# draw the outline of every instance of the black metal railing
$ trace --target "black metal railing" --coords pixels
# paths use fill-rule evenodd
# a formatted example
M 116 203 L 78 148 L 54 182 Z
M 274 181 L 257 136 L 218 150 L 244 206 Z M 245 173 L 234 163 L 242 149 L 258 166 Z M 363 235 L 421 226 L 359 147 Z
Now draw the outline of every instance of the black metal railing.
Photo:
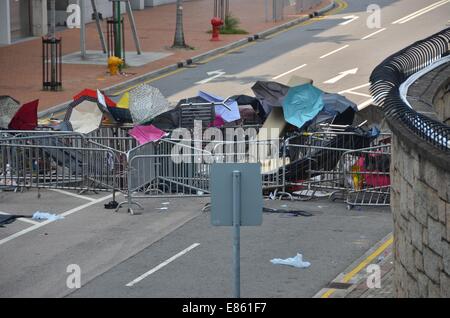
M 124 20 L 125 19 L 121 18 L 120 22 L 117 21 L 110 17 L 107 21 L 107 51 L 108 57 L 115 56 L 121 58 L 125 61 L 125 37 Z M 120 52 L 116 52 L 116 39 L 119 35 L 118 36 L 117 31 L 118 33 L 117 24 L 120 23 L 120 38 L 121 43 Z
M 42 74 L 43 90 L 49 90 L 56 91 L 62 89 L 62 38 L 46 37 L 42 37 Z
M 400 86 L 412 75 L 420 71 L 449 54 L 450 42 L 450 28 L 446 29 L 423 40 L 416 42 L 408 47 L 392 55 L 382 62 L 372 73 L 370 79 L 371 85 L 370 90 L 376 104 L 382 107 L 386 117 L 394 121 L 403 125 L 416 135 L 446 153 L 450 153 L 450 127 L 441 122 L 437 121 L 415 111 L 404 102 L 400 94 Z

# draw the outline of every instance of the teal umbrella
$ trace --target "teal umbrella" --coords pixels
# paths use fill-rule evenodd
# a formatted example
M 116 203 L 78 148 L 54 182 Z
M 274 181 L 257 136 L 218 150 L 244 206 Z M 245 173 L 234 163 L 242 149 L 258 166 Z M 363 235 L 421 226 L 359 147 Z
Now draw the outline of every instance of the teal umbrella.
M 314 119 L 324 107 L 324 103 L 322 98 L 323 92 L 319 89 L 310 84 L 304 84 L 290 88 L 282 103 L 285 120 L 289 123 L 299 128 L 301 128 L 307 123 Z

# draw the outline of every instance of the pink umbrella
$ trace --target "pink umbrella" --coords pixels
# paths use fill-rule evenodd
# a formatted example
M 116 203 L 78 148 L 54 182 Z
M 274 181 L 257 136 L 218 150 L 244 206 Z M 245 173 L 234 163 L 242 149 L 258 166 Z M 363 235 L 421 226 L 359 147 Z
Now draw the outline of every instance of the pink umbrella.
M 156 141 L 161 139 L 167 135 L 167 133 L 163 131 L 152 125 L 148 125 L 150 126 L 136 126 L 132 129 L 129 132 L 129 136 L 130 135 L 136 139 L 140 145 L 142 145 L 146 143 Z

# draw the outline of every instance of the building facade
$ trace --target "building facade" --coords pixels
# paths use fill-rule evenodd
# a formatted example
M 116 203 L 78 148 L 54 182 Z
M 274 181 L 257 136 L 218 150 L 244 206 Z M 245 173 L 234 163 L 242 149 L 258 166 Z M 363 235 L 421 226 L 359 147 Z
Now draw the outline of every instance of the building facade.
M 48 33 L 48 26 L 50 22 L 50 0 L 0 0 L 0 45 L 8 45 L 25 38 L 37 36 L 42 36 Z M 79 4 L 84 8 L 85 23 L 93 22 L 92 0 L 56 0 L 56 25 L 60 27 L 64 27 L 68 16 L 67 9 L 70 4 Z M 141 10 L 145 8 L 170 3 L 176 2 L 176 0 L 129 0 L 133 10 Z M 94 0 L 98 11 L 102 18 L 107 18 L 112 16 L 112 5 L 110 0 Z M 125 4 L 122 2 L 123 12 L 125 11 Z

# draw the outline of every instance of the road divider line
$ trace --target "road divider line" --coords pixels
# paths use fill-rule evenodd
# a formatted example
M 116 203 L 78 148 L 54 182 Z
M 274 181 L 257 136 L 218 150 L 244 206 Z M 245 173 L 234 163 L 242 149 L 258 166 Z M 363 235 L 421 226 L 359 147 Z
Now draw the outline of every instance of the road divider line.
M 361 40 L 365 40 L 371 38 L 369 37 L 375 36 L 375 35 L 380 33 L 386 30 L 387 30 L 387 28 L 383 28 L 381 29 L 380 29 L 362 38 Z
M 367 87 L 370 86 L 370 83 L 365 83 L 367 84 L 364 84 L 348 89 L 338 92 L 338 94 L 342 95 L 343 94 L 352 92 L 361 88 Z
M 348 45 L 346 45 L 342 47 L 326 54 L 320 57 L 320 59 L 326 58 L 327 57 L 340 51 L 345 49 L 346 48 L 350 46 Z
M 277 80 L 278 79 L 294 72 L 307 66 L 307 64 L 303 64 L 303 65 L 297 67 L 291 70 L 281 74 L 272 78 L 273 80 Z
M 49 220 L 42 222 L 41 222 L 21 231 L 15 233 L 5 238 L 0 240 L 0 245 L 2 245 L 14 239 L 24 235 L 25 234 L 31 232 L 40 228 L 48 224 L 55 222 L 56 221 Z M 112 193 L 111 195 L 109 195 L 82 205 L 67 211 L 61 214 L 58 215 L 64 217 L 65 217 L 72 214 L 82 210 L 86 208 L 101 202 L 108 199 L 112 197 Z
M 450 2 L 450 0 L 442 0 L 419 10 L 408 15 L 393 22 L 391 23 L 394 24 L 401 24 L 405 23 L 422 15 L 445 4 Z
M 353 15 L 349 16 L 343 17 L 343 19 L 348 20 L 339 24 L 339 25 L 343 26 L 349 24 L 354 21 L 360 18 L 358 17 L 360 16 L 356 16 Z
M 86 196 L 80 195 L 66 191 L 59 189 L 50 189 L 51 191 L 73 197 L 85 200 L 91 201 L 93 202 L 97 200 L 94 198 L 90 198 Z
M 138 283 L 150 275 L 156 272 L 169 264 L 178 258 L 184 255 L 193 249 L 199 246 L 201 244 L 199 243 L 195 243 L 190 246 L 177 254 L 173 256 L 157 266 L 153 268 L 127 284 L 126 283 L 126 287 L 131 287 Z
M 351 94 L 363 97 L 371 98 L 372 96 L 368 94 L 358 92 L 354 91 L 349 91 L 345 93 L 350 94 Z

